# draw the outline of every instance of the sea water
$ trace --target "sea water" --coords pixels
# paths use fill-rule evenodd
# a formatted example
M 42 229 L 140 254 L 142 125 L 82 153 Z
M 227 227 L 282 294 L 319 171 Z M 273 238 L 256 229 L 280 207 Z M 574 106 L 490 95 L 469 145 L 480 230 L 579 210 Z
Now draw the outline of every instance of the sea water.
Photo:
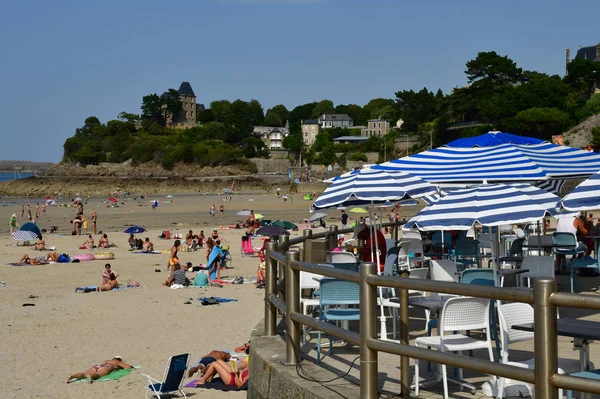
M 0 172 L 0 182 L 2 181 L 13 180 L 17 178 L 27 178 L 33 176 L 33 173 L 22 173 L 20 172 L 16 177 L 14 172 Z

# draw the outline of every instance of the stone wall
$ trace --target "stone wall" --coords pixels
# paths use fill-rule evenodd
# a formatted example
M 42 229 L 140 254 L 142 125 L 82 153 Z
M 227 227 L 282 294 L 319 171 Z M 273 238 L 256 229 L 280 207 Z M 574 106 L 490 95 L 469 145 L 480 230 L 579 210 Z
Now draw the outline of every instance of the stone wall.
M 283 174 L 287 174 L 291 166 L 289 159 L 274 159 L 254 158 L 250 158 L 251 161 L 256 164 L 257 168 L 257 173 L 261 174 L 272 173 Z

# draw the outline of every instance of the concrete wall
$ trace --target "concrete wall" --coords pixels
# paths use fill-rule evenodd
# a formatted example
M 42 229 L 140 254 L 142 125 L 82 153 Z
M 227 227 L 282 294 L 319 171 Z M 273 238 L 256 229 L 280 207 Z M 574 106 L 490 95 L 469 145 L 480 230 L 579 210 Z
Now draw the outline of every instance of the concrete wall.
M 256 164 L 259 174 L 272 173 L 287 174 L 291 166 L 289 160 L 285 159 L 274 159 L 254 158 L 249 159 Z

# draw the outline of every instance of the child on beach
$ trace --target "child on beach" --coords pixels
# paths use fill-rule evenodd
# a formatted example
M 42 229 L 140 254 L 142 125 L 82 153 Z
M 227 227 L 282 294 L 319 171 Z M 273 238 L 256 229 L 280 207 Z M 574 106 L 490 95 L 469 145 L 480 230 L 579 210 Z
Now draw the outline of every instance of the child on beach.
M 10 231 L 11 235 L 14 231 L 16 231 L 18 227 L 17 218 L 16 214 L 12 214 L 12 215 L 9 219 L 9 223 Z

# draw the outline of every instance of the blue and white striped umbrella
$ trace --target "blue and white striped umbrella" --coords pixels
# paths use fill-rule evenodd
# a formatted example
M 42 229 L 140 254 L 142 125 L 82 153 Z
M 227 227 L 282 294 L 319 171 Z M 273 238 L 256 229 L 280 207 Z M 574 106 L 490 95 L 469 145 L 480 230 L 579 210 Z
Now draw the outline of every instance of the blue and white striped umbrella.
M 338 177 L 319 197 L 313 205 L 314 209 L 320 209 L 340 206 L 362 206 L 372 204 L 378 204 L 388 201 L 397 201 L 410 198 L 417 198 L 437 192 L 435 186 L 405 172 L 389 172 L 366 168 L 346 173 Z
M 404 228 L 416 228 L 427 231 L 454 230 L 468 230 L 476 223 L 486 226 L 495 226 L 538 221 L 555 209 L 559 198 L 555 195 L 531 185 L 523 183 L 516 183 L 512 184 L 486 184 L 452 191 L 433 204 L 425 208 L 405 224 Z
M 563 198 L 560 203 L 561 207 L 568 211 L 579 211 L 600 209 L 600 172 L 597 172 L 588 179 L 584 181 Z
M 537 144 L 519 145 L 510 143 L 487 147 L 463 148 L 449 147 L 445 146 L 398 159 L 371 167 L 375 169 L 404 171 L 433 183 L 482 183 L 522 181 L 538 181 L 587 177 L 600 170 L 600 154 L 545 142 Z
M 18 241 L 32 241 L 37 239 L 38 238 L 37 234 L 31 231 L 21 230 L 17 230 L 19 231 L 14 231 L 12 234 L 12 238 Z

